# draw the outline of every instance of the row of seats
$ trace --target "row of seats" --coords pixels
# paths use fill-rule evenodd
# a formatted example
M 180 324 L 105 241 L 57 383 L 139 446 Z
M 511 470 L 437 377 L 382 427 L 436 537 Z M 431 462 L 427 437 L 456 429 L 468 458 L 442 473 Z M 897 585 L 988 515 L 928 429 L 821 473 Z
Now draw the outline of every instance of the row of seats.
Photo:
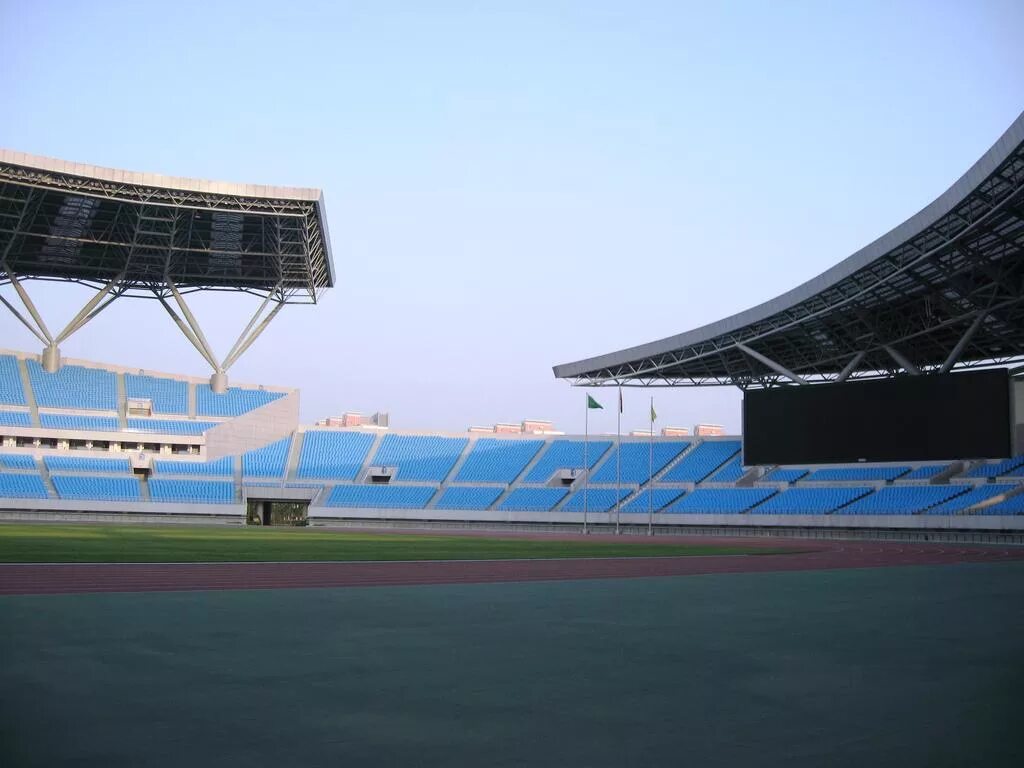
M 513 439 L 481 438 L 476 441 L 455 478 L 459 482 L 479 482 L 512 483 L 522 472 L 544 445 L 544 440 L 532 439 L 527 440 Z
M 702 443 L 685 456 L 662 477 L 661 482 L 701 482 L 730 459 L 740 452 L 741 446 L 740 441 L 724 440 L 722 441 L 710 441 Z
M 374 440 L 374 436 L 368 433 L 319 430 L 311 430 L 304 433 L 297 470 L 297 477 L 302 478 L 354 480 L 363 464 Z
M 149 482 L 149 488 L 151 497 L 154 502 L 177 503 L 233 503 L 236 498 L 234 483 L 227 481 L 153 478 Z
M 257 449 L 251 450 L 244 453 L 242 459 L 243 477 L 284 477 L 287 459 L 289 455 L 291 446 L 291 438 L 288 437 Z
M 197 436 L 218 425 L 218 422 L 186 420 L 155 419 L 150 418 L 127 418 L 127 430 L 155 434 L 165 434 Z
M 17 358 L 11 355 L 0 355 L 0 403 L 4 404 L 25 406 L 27 402 L 18 365 Z
M 900 466 L 884 465 L 880 466 L 863 467 L 859 466 L 851 467 L 829 467 L 816 470 L 803 479 L 806 481 L 817 482 L 854 482 L 891 481 L 906 474 L 912 469 L 908 466 Z
M 450 472 L 462 453 L 467 443 L 467 438 L 431 436 L 422 436 L 386 434 L 371 463 L 377 466 L 396 467 L 395 479 L 409 481 L 441 482 Z
M 147 399 L 151 402 L 152 411 L 156 413 L 178 415 L 186 415 L 188 411 L 188 383 L 182 380 L 127 373 L 124 377 L 126 398 Z
M 971 478 L 992 478 L 1002 476 L 1007 476 L 1020 475 L 1024 470 L 1024 454 L 998 462 L 981 464 L 968 472 L 965 476 Z
M 337 507 L 404 509 L 417 509 L 424 508 L 438 489 L 432 486 L 359 485 L 338 485 L 333 489 L 326 502 L 326 506 Z
M 64 365 L 55 373 L 47 373 L 36 360 L 28 359 L 26 361 L 31 386 L 38 406 L 69 409 L 84 409 L 113 411 L 117 410 L 117 387 L 115 374 L 108 370 L 91 368 L 75 365 Z
M 114 457 L 106 458 L 56 455 L 46 455 L 43 460 L 49 473 L 69 472 L 74 473 L 84 472 L 89 473 L 118 473 L 127 474 L 131 472 L 131 467 L 128 459 L 124 457 Z
M 221 476 L 232 476 L 234 471 L 234 457 L 227 456 L 213 461 L 200 461 L 178 460 L 158 459 L 154 461 L 154 470 L 156 474 L 161 475 Z
M 27 427 L 31 427 L 31 415 L 26 411 L 16 411 L 0 410 L 0 426 Z
M 119 429 L 118 419 L 113 416 L 105 416 L 40 413 L 40 426 L 44 428 L 66 430 L 99 431 L 115 431 Z
M 614 484 L 618 475 L 621 482 L 627 484 L 638 484 L 645 483 L 689 447 L 689 441 L 673 441 L 648 443 L 638 442 L 629 442 L 621 444 L 618 449 L 614 449 L 590 479 L 593 484 Z
M 283 396 L 280 392 L 229 387 L 225 393 L 218 394 L 213 392 L 209 384 L 197 384 L 196 389 L 196 401 L 197 415 L 201 416 L 224 417 L 236 417 L 267 404 Z
M 551 443 L 526 475 L 524 483 L 545 483 L 559 470 L 568 469 L 572 470 L 591 469 L 612 446 L 612 442 L 607 440 L 583 441 L 579 440 L 557 439 Z

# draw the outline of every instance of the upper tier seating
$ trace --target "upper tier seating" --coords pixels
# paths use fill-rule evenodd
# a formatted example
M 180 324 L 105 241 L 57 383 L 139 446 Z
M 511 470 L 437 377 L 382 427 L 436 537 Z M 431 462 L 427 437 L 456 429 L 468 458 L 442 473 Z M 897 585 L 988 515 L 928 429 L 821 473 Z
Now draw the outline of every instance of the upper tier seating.
M 1024 454 L 998 462 L 982 464 L 967 472 L 964 476 L 971 478 L 990 478 L 1013 474 L 1014 470 L 1024 465 Z
M 158 434 L 165 434 L 198 436 L 219 424 L 219 422 L 198 421 L 190 420 L 168 420 L 144 418 L 127 418 L 127 427 L 128 431 L 135 431 Z
M 829 467 L 816 470 L 806 477 L 803 481 L 818 482 L 850 482 L 889 481 L 900 477 L 910 471 L 910 466 L 887 466 L 865 467 L 858 466 L 852 467 Z
M 500 510 L 513 511 L 549 511 L 564 498 L 568 491 L 565 487 L 538 487 L 528 488 L 520 487 L 513 490 L 498 507 Z
M 691 444 L 687 441 L 657 442 L 627 442 L 621 444 L 621 483 L 638 484 L 646 483 L 652 475 L 656 475 L 660 471 Z M 616 480 L 616 457 L 617 453 L 614 449 L 590 479 L 592 484 L 614 484 Z
M 196 385 L 197 415 L 202 416 L 227 417 L 236 417 L 267 404 L 284 396 L 284 393 L 231 387 L 224 394 L 214 394 L 208 383 Z
M 702 481 L 740 451 L 741 445 L 739 441 L 729 440 L 721 441 L 706 441 L 700 444 L 662 477 L 661 482 L 698 482 Z
M 178 460 L 158 459 L 154 461 L 154 469 L 156 474 L 163 475 L 179 475 L 202 476 L 232 476 L 234 471 L 233 457 L 227 456 L 213 461 L 200 461 Z
M 397 467 L 395 478 L 401 481 L 426 481 L 441 482 L 449 473 L 461 454 L 468 442 L 466 438 L 386 434 L 371 463 L 376 466 Z
M 188 411 L 188 387 L 187 382 L 169 378 L 129 373 L 124 375 L 126 398 L 135 398 L 151 400 L 152 410 L 157 413 L 186 415 Z
M 774 496 L 752 510 L 756 514 L 828 514 L 874 491 L 872 487 L 823 487 L 817 488 L 797 487 L 788 489 Z
M 18 367 L 17 358 L 11 355 L 0 355 L 0 403 L 14 405 L 27 405 L 27 401 Z
M 0 410 L 0 426 L 31 427 L 31 415 L 26 411 L 14 411 Z
M 942 485 L 928 485 L 926 486 L 897 486 L 883 487 L 872 493 L 837 511 L 837 514 L 917 514 L 967 491 L 967 486 L 961 485 L 948 486 Z
M 154 502 L 184 503 L 233 503 L 235 499 L 235 485 L 229 481 L 154 478 L 149 481 L 150 496 Z
M 903 476 L 900 480 L 920 480 L 931 479 L 950 467 L 947 465 L 924 465 L 913 470 L 909 473 Z
M 52 429 L 90 431 L 115 431 L 119 429 L 118 418 L 110 416 L 100 416 L 65 414 L 39 413 L 41 427 Z
M 245 452 L 242 458 L 243 477 L 282 477 L 286 469 L 286 463 L 291 449 L 291 438 L 288 437 L 262 447 Z
M 51 478 L 60 498 L 65 499 L 111 501 L 139 501 L 141 497 L 139 481 L 133 476 L 106 476 L 51 475 Z
M 533 440 L 480 438 L 475 443 L 455 478 L 459 482 L 493 482 L 510 483 L 515 480 L 544 444 L 544 440 Z
M 435 506 L 438 509 L 461 510 L 484 510 L 490 508 L 504 490 L 500 487 L 494 486 L 453 486 L 445 489 Z
M 975 487 L 968 486 L 970 490 L 957 496 L 946 502 L 933 507 L 927 510 L 927 514 L 957 514 L 968 509 L 973 506 L 992 498 L 1014 490 L 1019 486 L 1012 484 L 988 484 Z M 984 508 L 978 512 L 987 514 L 992 506 Z
M 745 471 L 742 462 L 742 457 L 738 456 L 731 460 L 724 466 L 708 478 L 706 482 L 721 483 L 735 483 L 744 475 Z
M 532 483 L 546 483 L 557 470 L 566 469 L 574 469 L 578 470 L 584 468 L 584 441 L 577 440 L 557 439 L 552 442 L 529 472 L 523 482 Z M 588 468 L 592 468 L 612 445 L 611 441 L 605 440 L 592 440 L 586 446 L 586 461 Z
M 33 391 L 38 406 L 69 409 L 85 409 L 115 411 L 117 407 L 117 390 L 115 374 L 107 370 L 90 368 L 74 365 L 64 365 L 55 373 L 47 373 L 37 361 L 29 359 L 26 362 Z
M 70 473 L 120 473 L 127 474 L 131 472 L 130 462 L 124 457 L 92 457 L 53 455 L 45 455 L 44 461 L 48 471 L 52 474 L 61 472 Z
M 612 510 L 616 503 L 616 493 L 614 488 L 591 488 L 577 490 L 560 509 L 560 511 L 575 512 L 584 512 L 584 502 L 586 502 L 586 510 L 590 512 L 606 512 Z M 617 497 L 621 500 L 630 495 L 631 490 L 622 487 Z
M 354 480 L 363 464 L 374 440 L 374 436 L 368 433 L 321 430 L 313 430 L 305 432 L 297 469 L 297 478 L 316 478 Z
M 654 513 L 666 506 L 684 493 L 683 489 L 659 488 L 653 489 L 644 489 L 635 497 L 622 506 L 621 511 L 631 513 L 647 513 L 653 509 Z
M 47 489 L 42 479 L 38 473 L 14 473 L 0 472 L 0 498 L 29 498 L 44 499 L 48 498 Z
M 1015 515 L 1024 514 L 1024 494 L 1017 494 L 1009 499 L 981 510 L 979 513 L 990 515 Z
M 0 454 L 0 469 L 23 470 L 28 470 L 37 471 L 37 466 L 35 460 L 31 455 L 23 454 Z
M 665 511 L 671 513 L 702 513 L 717 514 L 742 513 L 773 495 L 776 491 L 770 488 L 734 488 L 718 489 L 698 488 L 667 507 Z
M 411 509 L 423 509 L 438 490 L 432 486 L 359 485 L 339 485 L 334 488 L 327 500 L 326 506 L 360 508 Z
M 770 471 L 760 478 L 759 482 L 786 483 L 794 483 L 807 475 L 809 470 L 802 468 L 790 468 L 778 467 Z

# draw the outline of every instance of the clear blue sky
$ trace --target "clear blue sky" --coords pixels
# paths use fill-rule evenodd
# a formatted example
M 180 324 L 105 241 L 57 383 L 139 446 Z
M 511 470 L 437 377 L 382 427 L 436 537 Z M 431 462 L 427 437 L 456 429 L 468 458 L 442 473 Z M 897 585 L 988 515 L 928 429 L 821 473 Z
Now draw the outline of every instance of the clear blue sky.
M 305 421 L 345 410 L 389 410 L 396 428 L 460 430 L 469 424 L 546 417 L 571 432 L 582 428 L 582 393 L 553 378 L 550 366 L 677 333 L 764 301 L 829 267 L 926 205 L 977 159 L 1024 108 L 1024 2 L 991 2 L 511 3 L 53 2 L 0 0 L 0 146 L 105 166 L 221 180 L 322 187 L 327 200 L 338 284 L 317 308 L 289 307 L 232 371 L 235 381 L 301 386 Z M 181 373 L 206 374 L 205 364 L 153 302 L 123 302 L 63 345 L 65 355 Z M 713 421 L 739 429 L 739 391 L 716 388 L 654 391 L 663 425 Z M 228 349 L 253 302 L 218 298 L 195 302 L 217 349 Z M 49 318 L 66 318 L 87 295 L 72 287 L 36 288 Z M 0 316 L 0 346 L 36 350 L 35 339 L 6 314 Z M 644 427 L 648 391 L 628 390 L 623 427 Z M 591 422 L 595 430 L 614 430 L 614 392 L 596 393 L 609 407 Z

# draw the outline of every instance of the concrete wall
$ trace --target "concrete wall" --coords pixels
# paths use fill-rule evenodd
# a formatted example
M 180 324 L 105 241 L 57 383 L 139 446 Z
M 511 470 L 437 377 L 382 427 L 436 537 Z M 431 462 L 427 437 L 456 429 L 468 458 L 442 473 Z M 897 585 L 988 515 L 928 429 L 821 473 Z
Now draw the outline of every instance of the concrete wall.
M 287 437 L 298 427 L 299 417 L 299 391 L 294 391 L 261 407 L 219 425 L 206 432 L 206 460 L 212 461 L 224 456 L 239 455 L 247 451 Z

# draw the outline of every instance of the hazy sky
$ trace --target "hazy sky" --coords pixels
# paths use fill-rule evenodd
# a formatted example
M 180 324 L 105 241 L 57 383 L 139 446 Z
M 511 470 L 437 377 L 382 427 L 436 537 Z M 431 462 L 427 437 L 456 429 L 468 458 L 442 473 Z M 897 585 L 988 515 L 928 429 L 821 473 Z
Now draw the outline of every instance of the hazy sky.
M 390 410 L 395 428 L 460 430 L 471 424 L 546 417 L 570 432 L 583 429 L 582 392 L 552 378 L 551 366 L 682 332 L 769 299 L 829 267 L 922 208 L 970 166 L 1024 109 L 1024 2 L 968 2 L 534 3 L 70 2 L 0 0 L 0 146 L 97 165 L 219 180 L 319 187 L 325 192 L 338 284 L 317 307 L 289 307 L 231 371 L 234 381 L 299 386 L 304 421 L 345 410 Z M 206 365 L 154 302 L 124 300 L 62 345 L 68 356 L 189 374 L 206 374 Z M 661 425 L 712 421 L 739 430 L 738 389 L 654 389 Z M 224 354 L 256 301 L 218 296 L 194 301 L 214 345 Z M 37 284 L 34 289 L 53 329 L 89 296 L 82 289 Z M 37 341 L 7 314 L 0 315 L 0 346 L 36 350 Z M 627 390 L 623 429 L 644 427 L 648 390 Z M 615 430 L 614 391 L 594 393 L 608 407 L 592 419 L 592 430 Z

